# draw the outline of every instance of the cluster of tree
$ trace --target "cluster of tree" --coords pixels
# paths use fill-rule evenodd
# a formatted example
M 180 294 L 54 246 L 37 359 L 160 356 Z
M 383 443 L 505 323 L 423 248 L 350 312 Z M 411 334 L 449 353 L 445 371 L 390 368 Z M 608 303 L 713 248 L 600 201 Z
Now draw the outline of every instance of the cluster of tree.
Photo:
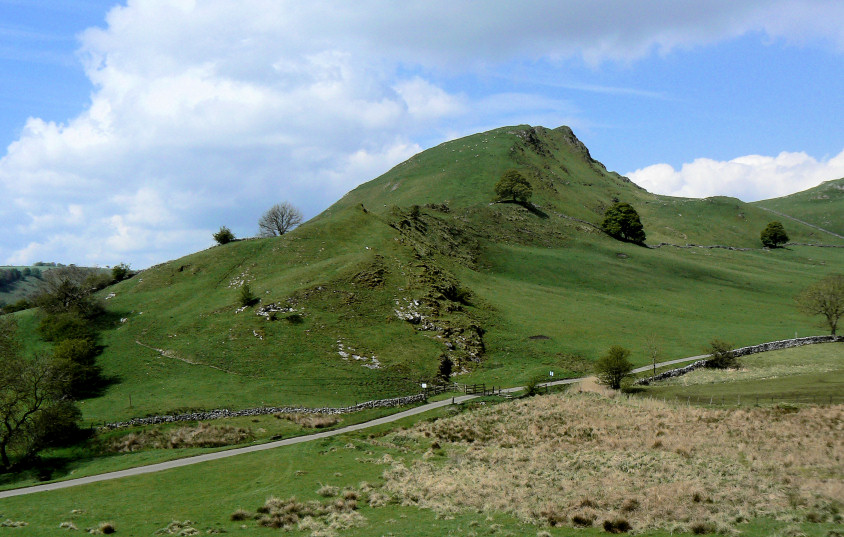
M 22 269 L 15 268 L 5 269 L 0 269 L 0 291 L 7 288 L 19 281 L 24 280 L 29 277 L 41 278 L 41 269 L 27 267 Z
M 62 361 L 68 372 L 68 394 L 76 398 L 84 398 L 98 393 L 103 383 L 101 369 L 95 361 L 101 350 L 97 343 L 99 321 L 105 310 L 102 300 L 93 294 L 112 281 L 112 274 L 71 267 L 52 269 L 45 275 L 43 288 L 33 301 L 39 308 L 39 333 L 44 340 L 54 343 L 54 358 Z
M 259 232 L 259 236 L 264 237 L 270 237 L 283 235 L 299 225 L 303 221 L 303 217 L 300 211 L 294 206 L 286 201 L 273 206 L 261 216 L 258 222 Z M 222 245 L 236 240 L 235 234 L 226 226 L 221 226 L 218 232 L 211 235 L 218 244 Z

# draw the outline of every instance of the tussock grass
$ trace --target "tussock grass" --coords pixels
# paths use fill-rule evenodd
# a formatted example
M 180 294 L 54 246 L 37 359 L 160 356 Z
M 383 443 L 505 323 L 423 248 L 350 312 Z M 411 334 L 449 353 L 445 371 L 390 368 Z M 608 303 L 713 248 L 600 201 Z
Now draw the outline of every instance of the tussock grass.
M 200 423 L 195 426 L 188 426 L 165 430 L 155 429 L 131 433 L 112 440 L 106 445 L 107 451 L 120 452 L 132 452 L 147 449 L 173 449 L 197 447 L 219 447 L 228 445 L 239 444 L 254 437 L 250 429 L 227 426 L 212 425 L 205 423 Z
M 307 428 L 324 428 L 334 426 L 342 421 L 340 418 L 334 415 L 324 414 L 296 414 L 292 413 L 280 414 L 274 414 L 276 418 L 285 419 L 302 427 Z
M 357 491 L 352 499 L 347 490 L 343 498 L 339 498 L 323 503 L 318 501 L 300 502 L 294 497 L 283 499 L 272 497 L 268 498 L 263 505 L 258 508 L 256 518 L 258 525 L 277 529 L 310 531 L 313 537 L 336 535 L 337 531 L 365 525 L 367 520 L 357 510 Z M 240 509 L 230 516 L 234 521 L 236 514 L 239 518 L 244 511 Z
M 418 460 L 409 465 L 395 460 L 385 474 L 385 488 L 403 503 L 450 513 L 471 510 L 508 512 L 522 520 L 545 525 L 606 526 L 607 531 L 649 530 L 734 532 L 736 523 L 763 516 L 787 521 L 810 510 L 819 522 L 840 521 L 844 490 L 842 431 L 844 427 L 844 406 L 802 408 L 789 414 L 775 409 L 712 410 L 623 397 L 611 399 L 594 394 L 571 392 L 492 407 L 420 425 L 395 435 L 437 441 L 450 456 L 444 461 Z

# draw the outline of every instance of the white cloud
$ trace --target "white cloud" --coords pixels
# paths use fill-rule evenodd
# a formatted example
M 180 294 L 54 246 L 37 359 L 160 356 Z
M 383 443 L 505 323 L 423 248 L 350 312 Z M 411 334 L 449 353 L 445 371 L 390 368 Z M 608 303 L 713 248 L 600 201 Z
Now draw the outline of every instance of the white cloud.
M 416 138 L 439 142 L 448 133 L 461 133 L 502 124 L 526 122 L 556 126 L 577 112 L 567 101 L 524 93 L 469 95 L 451 91 L 436 80 L 456 74 L 487 72 L 504 63 L 579 56 L 596 65 L 609 60 L 631 61 L 653 53 L 709 43 L 751 31 L 796 42 L 822 38 L 844 49 L 844 26 L 829 22 L 842 19 L 842 4 L 815 0 L 800 1 L 662 0 L 647 3 L 612 0 L 595 9 L 594 3 L 577 1 L 471 2 L 435 0 L 332 2 L 321 0 L 303 2 L 203 0 L 133 0 L 108 12 L 106 27 L 83 32 L 79 56 L 94 87 L 89 108 L 61 124 L 31 118 L 0 162 L 0 188 L 13 203 L 0 208 L 0 221 L 12 223 L 21 231 L 13 241 L 0 243 L 0 261 L 29 262 L 40 260 L 110 264 L 128 260 L 139 267 L 209 245 L 211 232 L 225 223 L 240 236 L 254 234 L 256 218 L 273 202 L 289 199 L 311 217 L 349 189 L 382 172 L 420 149 Z M 783 23 L 781 12 L 796 14 Z
M 674 196 L 699 198 L 720 195 L 733 196 L 748 202 L 783 196 L 813 187 L 824 181 L 844 177 L 844 150 L 835 157 L 819 161 L 803 152 L 783 152 L 775 157 L 755 155 L 742 156 L 728 161 L 719 161 L 703 158 L 685 164 L 678 170 L 667 164 L 656 164 L 627 174 L 632 181 L 650 191 L 655 193 Z

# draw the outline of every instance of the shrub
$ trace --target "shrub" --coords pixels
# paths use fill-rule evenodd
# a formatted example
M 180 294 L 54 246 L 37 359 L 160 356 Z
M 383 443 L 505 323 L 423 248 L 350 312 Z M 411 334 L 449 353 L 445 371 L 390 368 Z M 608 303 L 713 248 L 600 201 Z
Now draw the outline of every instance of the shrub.
M 252 292 L 250 287 L 248 284 L 244 284 L 240 289 L 240 302 L 241 306 L 246 307 L 252 306 L 258 302 L 257 296 Z
M 708 350 L 710 356 L 706 362 L 706 367 L 720 369 L 735 368 L 739 366 L 735 355 L 732 349 L 732 344 L 716 338 L 710 342 Z
M 438 369 L 438 377 L 445 382 L 449 381 L 452 373 L 453 367 L 453 361 L 446 355 L 442 355 L 440 361 Z
M 633 366 L 628 359 L 631 351 L 615 344 L 609 350 L 607 354 L 599 359 L 595 365 L 596 374 L 600 381 L 613 389 L 620 389 L 622 380 L 630 376 Z
M 120 263 L 112 268 L 112 278 L 118 282 L 126 279 L 131 276 L 131 272 L 130 265 L 124 263 Z
M 235 240 L 235 236 L 231 230 L 225 226 L 221 226 L 218 232 L 217 232 L 212 235 L 214 239 L 217 243 L 221 245 L 226 244 Z

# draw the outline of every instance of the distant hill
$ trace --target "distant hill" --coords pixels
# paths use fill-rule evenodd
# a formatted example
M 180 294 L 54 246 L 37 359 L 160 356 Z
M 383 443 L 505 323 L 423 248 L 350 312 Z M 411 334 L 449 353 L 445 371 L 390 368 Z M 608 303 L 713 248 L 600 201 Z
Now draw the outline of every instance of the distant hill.
M 44 274 L 53 269 L 64 266 L 56 263 L 40 263 L 32 266 L 0 266 L 0 307 L 13 304 L 21 300 L 30 298 L 38 292 Z M 93 270 L 108 272 L 109 269 L 94 268 Z
M 102 333 L 104 373 L 119 379 L 103 397 L 84 402 L 85 417 L 95 421 L 187 408 L 244 407 L 268 404 L 338 405 L 419 391 L 419 383 L 432 381 L 444 356 L 453 361 L 460 381 L 512 385 L 554 371 L 557 378 L 586 370 L 613 343 L 632 349 L 635 363 L 646 364 L 645 340 L 657 335 L 665 358 L 699 354 L 714 336 L 741 345 L 819 332 L 813 321 L 797 313 L 792 297 L 809 283 L 843 265 L 844 249 L 799 247 L 762 250 L 758 235 L 772 217 L 768 211 L 732 198 L 687 199 L 653 195 L 600 164 L 567 127 L 548 129 L 523 125 L 502 128 L 445 143 L 416 155 L 383 175 L 354 189 L 317 217 L 282 237 L 233 242 L 158 265 L 104 291 L 114 328 Z M 598 229 L 605 210 L 617 199 L 632 204 L 642 217 L 649 245 L 662 247 L 647 248 L 614 240 Z M 533 186 L 532 206 L 492 202 L 495 184 L 507 169 L 518 169 Z M 785 225 L 794 242 L 817 242 L 818 230 L 795 222 Z M 261 301 L 255 306 L 241 307 L 240 294 L 245 283 Z M 30 333 L 35 322 L 31 314 L 20 314 L 20 324 Z M 844 245 L 832 235 L 823 242 Z
M 835 180 L 827 181 L 816 187 L 797 193 L 788 196 L 754 202 L 753 206 L 769 209 L 796 219 L 804 221 L 844 237 L 844 178 Z M 829 240 L 828 234 L 819 233 L 816 240 L 821 241 Z M 783 220 L 783 224 L 788 227 L 791 223 L 787 220 Z

